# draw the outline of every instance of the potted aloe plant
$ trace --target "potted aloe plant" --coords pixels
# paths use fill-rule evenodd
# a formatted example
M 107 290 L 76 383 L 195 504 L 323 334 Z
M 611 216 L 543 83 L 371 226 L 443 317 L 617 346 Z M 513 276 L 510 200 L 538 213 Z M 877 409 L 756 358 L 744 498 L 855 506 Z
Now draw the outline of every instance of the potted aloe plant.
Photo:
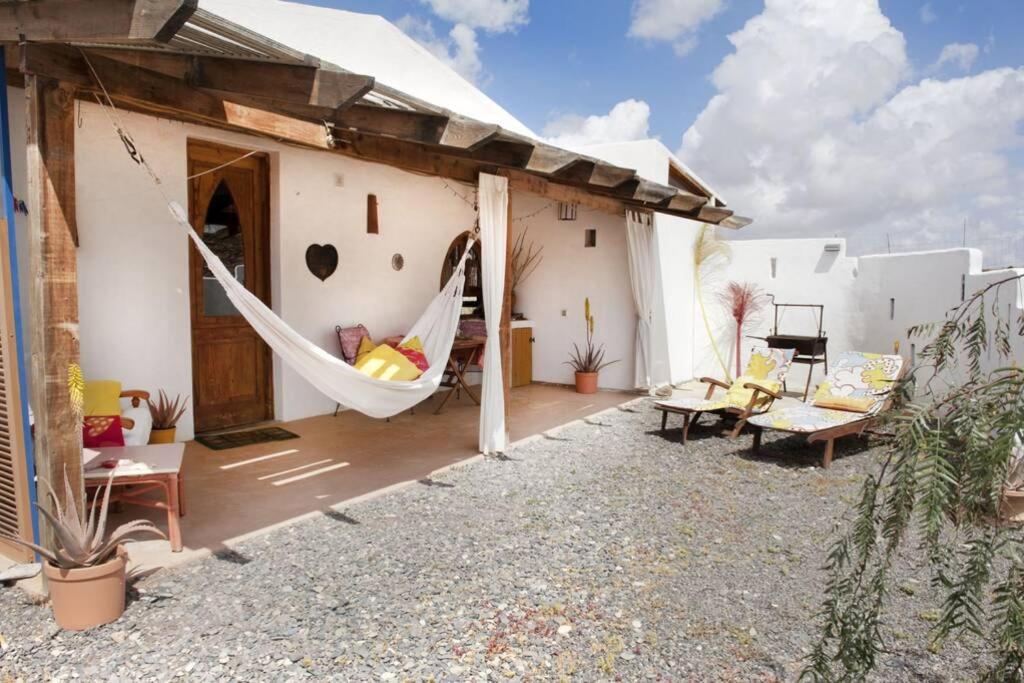
M 127 555 L 122 544 L 138 534 L 149 534 L 162 538 L 167 537 L 149 521 L 137 520 L 122 525 L 106 536 L 106 522 L 114 473 L 112 469 L 106 488 L 98 490 L 85 520 L 80 518 L 66 474 L 65 479 L 65 504 L 63 508 L 50 486 L 46 484 L 53 507 L 53 512 L 37 503 L 36 507 L 50 525 L 54 540 L 54 548 L 43 547 L 0 532 L 5 539 L 36 551 L 43 559 L 43 572 L 47 580 L 51 604 L 56 622 L 61 628 L 69 630 L 84 630 L 114 621 L 120 617 L 125 608 Z M 102 492 L 102 505 L 97 504 Z
M 605 361 L 605 349 L 603 344 L 595 345 L 593 340 L 595 321 L 591 311 L 589 298 L 585 298 L 585 307 L 586 341 L 582 349 L 574 342 L 570 360 L 565 363 L 574 368 L 576 392 L 583 394 L 591 394 L 597 392 L 599 373 L 601 369 L 618 361 L 619 360 Z
M 182 398 L 179 393 L 172 402 L 161 388 L 156 404 L 152 400 L 147 400 L 152 420 L 152 429 L 149 443 L 154 444 L 163 444 L 175 442 L 176 426 L 186 409 L 187 405 L 187 398 Z

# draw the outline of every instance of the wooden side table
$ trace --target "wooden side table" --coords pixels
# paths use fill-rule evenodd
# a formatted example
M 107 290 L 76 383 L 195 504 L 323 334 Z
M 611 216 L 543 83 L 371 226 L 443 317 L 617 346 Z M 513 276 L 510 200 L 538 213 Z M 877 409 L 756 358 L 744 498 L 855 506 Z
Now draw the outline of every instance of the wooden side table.
M 181 472 L 184 450 L 184 443 L 142 445 L 96 449 L 101 453 L 90 462 L 91 467 L 85 471 L 85 487 L 98 488 L 106 484 L 111 475 L 111 470 L 100 466 L 102 462 L 110 460 L 131 461 L 114 468 L 112 485 L 116 487 L 133 486 L 130 491 L 112 492 L 110 501 L 120 501 L 127 504 L 166 510 L 168 518 L 168 534 L 172 552 L 182 551 L 182 542 L 179 519 L 185 515 L 183 483 Z M 156 500 L 143 495 L 154 490 L 162 491 L 165 500 Z

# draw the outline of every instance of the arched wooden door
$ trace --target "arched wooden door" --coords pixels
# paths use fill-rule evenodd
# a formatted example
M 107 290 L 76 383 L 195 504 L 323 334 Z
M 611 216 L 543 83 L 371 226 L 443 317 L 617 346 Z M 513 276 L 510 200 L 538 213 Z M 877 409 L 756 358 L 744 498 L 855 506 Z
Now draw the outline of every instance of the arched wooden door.
M 193 403 L 196 431 L 200 432 L 253 423 L 273 418 L 270 349 L 236 310 L 194 246 L 190 250 L 190 285 L 193 375 Z M 191 223 L 210 248 L 248 289 L 270 305 L 268 184 L 267 159 L 259 154 L 237 161 L 247 151 L 191 140 L 188 146 L 189 176 L 211 171 L 190 180 L 189 209 Z

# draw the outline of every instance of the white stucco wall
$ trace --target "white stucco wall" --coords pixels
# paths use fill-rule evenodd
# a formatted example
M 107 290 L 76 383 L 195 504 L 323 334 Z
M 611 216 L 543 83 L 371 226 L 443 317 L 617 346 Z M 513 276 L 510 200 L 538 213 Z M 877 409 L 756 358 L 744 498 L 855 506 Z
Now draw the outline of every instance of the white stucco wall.
M 405 173 L 390 167 L 170 121 L 124 113 L 124 119 L 144 156 L 163 179 L 166 193 L 186 206 L 186 139 L 194 137 L 268 152 L 271 162 L 271 279 L 274 310 L 299 332 L 331 352 L 338 352 L 334 325 L 363 322 L 377 338 L 401 332 L 419 316 L 438 288 L 442 260 L 452 238 L 473 226 L 473 207 L 455 199 L 440 179 Z M 78 251 L 79 305 L 82 365 L 87 377 L 120 379 L 125 386 L 191 395 L 192 385 L 187 243 L 146 174 L 129 159 L 103 112 L 86 102 L 81 109 L 81 126 L 76 133 L 76 178 L 80 247 Z M 275 412 L 278 419 L 291 419 L 333 411 L 333 403 L 275 360 Z M 335 244 L 341 257 L 337 272 L 324 283 L 308 272 L 303 255 L 312 242 Z M 366 194 L 378 196 L 381 234 L 366 235 Z M 12 147 L 24 150 L 24 125 L 13 116 Z M 17 154 L 15 192 L 24 192 L 24 158 Z M 193 431 L 191 410 L 180 423 L 180 438 L 191 438 Z M 403 253 L 406 267 L 398 273 L 390 267 L 393 253 Z M 22 102 L 23 92 L 12 89 L 12 103 Z M 20 218 L 21 244 L 26 244 L 24 219 Z M 473 190 L 450 183 L 471 199 Z
M 980 250 L 956 249 L 916 253 L 847 257 L 844 239 L 801 239 L 731 241 L 732 261 L 712 275 L 705 292 L 705 302 L 712 318 L 712 328 L 719 335 L 720 349 L 734 370 L 732 326 L 715 294 L 729 281 L 754 283 L 781 303 L 824 303 L 824 327 L 831 355 L 847 349 L 890 354 L 898 342 L 902 355 L 909 358 L 928 342 L 923 338 L 910 339 L 906 331 L 915 324 L 942 321 L 947 311 L 961 303 L 961 286 L 968 297 L 988 283 L 1009 277 L 1013 270 L 983 271 Z M 722 375 L 699 318 L 694 324 L 694 375 Z M 817 329 L 811 312 L 794 308 L 781 319 L 780 332 L 808 335 Z M 1000 303 L 1015 321 L 1023 305 L 1020 290 L 1012 287 L 1002 293 Z M 769 332 L 773 323 L 770 305 L 747 334 L 763 335 Z M 796 367 L 790 377 L 798 385 L 806 378 L 806 367 Z M 1024 359 L 1024 341 L 1014 337 L 1015 358 Z M 812 387 L 822 378 L 824 367 L 818 365 L 812 378 Z M 840 252 L 825 252 L 827 244 L 839 245 Z M 756 340 L 744 340 L 744 349 L 760 343 Z M 772 274 L 772 259 L 776 259 L 774 278 Z
M 595 321 L 595 342 L 606 344 L 607 360 L 620 359 L 601 372 L 598 385 L 603 388 L 633 389 L 635 358 L 635 316 L 629 279 L 624 219 L 580 207 L 577 221 L 557 221 L 557 207 L 548 200 L 530 195 L 513 195 L 512 210 L 516 236 L 524 229 L 528 230 L 527 240 L 543 248 L 543 261 L 530 278 L 517 289 L 517 309 L 534 322 L 533 377 L 536 381 L 570 384 L 574 381 L 572 368 L 566 364 L 573 341 L 581 345 L 585 342 L 584 299 L 589 296 Z M 584 231 L 589 228 L 597 230 L 596 247 L 584 247 Z M 546 205 L 552 205 L 540 214 L 525 220 L 514 220 L 533 213 Z
M 271 255 L 272 308 L 300 333 L 334 354 L 338 351 L 333 326 L 363 322 L 377 338 L 404 332 L 438 290 L 442 259 L 452 239 L 474 225 L 473 187 L 331 154 L 295 148 L 262 139 L 123 112 L 124 122 L 171 198 L 186 206 L 187 139 L 213 140 L 270 155 Z M 130 160 L 101 109 L 83 102 L 76 137 L 76 177 L 80 247 L 78 251 L 79 307 L 82 367 L 88 378 L 117 378 L 127 387 L 186 395 L 192 394 L 192 375 L 187 242 L 143 170 Z M 518 307 L 535 322 L 534 377 L 538 380 L 571 384 L 572 374 L 565 362 L 571 341 L 583 341 L 583 299 L 589 295 L 597 321 L 597 339 L 608 347 L 608 357 L 622 359 L 602 372 L 601 387 L 632 388 L 635 322 L 629 282 L 623 218 L 580 208 L 578 222 L 558 222 L 556 205 L 541 197 L 512 193 L 512 217 L 523 217 L 547 206 L 542 213 L 513 223 L 516 231 L 529 226 L 530 239 L 544 246 L 544 263 L 520 291 Z M 274 416 L 286 420 L 331 412 L 334 404 L 274 358 Z M 332 243 L 339 249 L 339 270 L 324 283 L 308 272 L 304 258 L 306 248 L 313 243 Z M 23 91 L 11 88 L 13 149 L 24 150 Z M 366 235 L 366 194 L 379 198 L 380 235 Z M 24 155 L 14 154 L 15 194 L 24 197 Z M 179 425 L 179 439 L 193 437 L 193 416 L 189 410 Z M 597 248 L 583 247 L 585 228 L 598 230 Z M 20 250 L 25 253 L 27 221 L 19 215 Z M 405 268 L 397 273 L 390 265 L 393 253 L 405 256 Z

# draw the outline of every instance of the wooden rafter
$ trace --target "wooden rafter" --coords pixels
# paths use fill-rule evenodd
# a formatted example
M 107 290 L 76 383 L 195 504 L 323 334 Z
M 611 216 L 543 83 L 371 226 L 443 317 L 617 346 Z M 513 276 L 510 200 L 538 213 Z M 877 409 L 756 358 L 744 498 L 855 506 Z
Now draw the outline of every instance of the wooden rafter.
M 224 100 L 216 95 L 190 86 L 180 79 L 153 71 L 134 67 L 108 58 L 67 46 L 26 44 L 21 47 L 20 69 L 23 73 L 49 77 L 71 84 L 84 93 L 100 95 L 102 90 L 93 74 L 93 70 L 113 100 L 123 106 L 178 119 L 230 128 L 286 140 L 318 149 L 331 149 L 332 145 L 323 125 Z
M 107 41 L 130 42 L 167 42 L 178 32 L 197 8 L 198 0 L 31 0 L 29 1 L 0 3 L 0 41 L 13 42 L 24 40 L 39 42 L 102 42 Z
M 109 49 L 105 50 L 90 50 L 90 53 L 183 80 L 192 87 L 245 95 L 256 98 L 321 108 L 337 113 L 343 111 L 355 103 L 373 88 L 374 81 L 372 77 L 316 66 L 235 60 L 221 57 L 205 57 L 148 51 Z

